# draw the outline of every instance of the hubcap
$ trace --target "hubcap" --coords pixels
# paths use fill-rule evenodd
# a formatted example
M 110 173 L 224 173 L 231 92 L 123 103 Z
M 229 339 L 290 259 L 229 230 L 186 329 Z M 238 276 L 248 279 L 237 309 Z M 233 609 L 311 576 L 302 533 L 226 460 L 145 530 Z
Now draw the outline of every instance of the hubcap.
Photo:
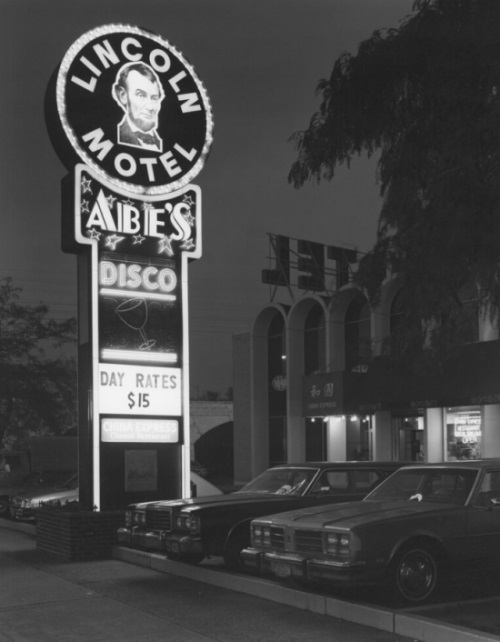
M 401 561 L 399 566 L 397 579 L 398 587 L 403 596 L 408 599 L 417 601 L 426 598 L 433 591 L 436 581 L 436 567 L 433 559 L 426 551 L 410 551 Z

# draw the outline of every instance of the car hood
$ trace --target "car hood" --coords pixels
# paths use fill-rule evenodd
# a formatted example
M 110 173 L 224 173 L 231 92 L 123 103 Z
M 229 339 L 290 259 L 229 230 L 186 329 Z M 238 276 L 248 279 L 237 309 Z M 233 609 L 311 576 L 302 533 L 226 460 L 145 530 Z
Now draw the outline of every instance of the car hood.
M 273 502 L 288 500 L 298 500 L 299 496 L 289 496 L 260 493 L 235 492 L 226 494 L 181 499 L 146 502 L 132 505 L 134 509 L 145 509 L 146 506 L 159 508 L 163 507 L 183 509 L 182 508 L 196 507 L 202 509 L 216 507 L 223 507 L 228 508 L 232 505 L 236 505 L 240 506 L 246 504 L 259 503 L 269 503 L 271 512 Z
M 45 490 L 34 493 L 24 493 L 18 496 L 22 499 L 29 500 L 34 503 L 39 502 L 62 501 L 78 500 L 79 494 L 78 488 L 74 489 L 54 489 L 50 491 Z
M 388 521 L 413 515 L 434 514 L 442 514 L 446 512 L 456 511 L 462 508 L 452 504 L 418 502 L 418 501 L 399 500 L 397 501 L 371 501 L 351 502 L 304 509 L 297 511 L 290 511 L 270 516 L 264 519 L 277 526 L 290 526 L 302 528 L 335 527 L 351 529 L 364 524 L 382 521 Z

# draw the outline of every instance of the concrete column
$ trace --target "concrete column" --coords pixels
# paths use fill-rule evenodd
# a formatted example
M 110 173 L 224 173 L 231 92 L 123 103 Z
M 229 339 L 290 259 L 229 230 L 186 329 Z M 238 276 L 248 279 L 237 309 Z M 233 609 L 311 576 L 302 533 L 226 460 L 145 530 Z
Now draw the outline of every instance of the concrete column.
M 431 463 L 440 462 L 445 460 L 445 444 L 443 420 L 443 412 L 442 408 L 426 408 L 424 418 L 424 451 L 425 461 Z
M 495 458 L 500 457 L 500 405 L 496 404 L 486 405 L 482 407 L 482 429 L 481 452 L 481 456 L 484 458 Z
M 327 418 L 327 461 L 347 461 L 346 425 L 346 417 L 335 416 Z
M 392 417 L 390 411 L 377 411 L 374 416 L 373 423 L 373 457 L 374 461 L 389 461 L 393 460 L 392 431 Z
M 249 445 L 250 469 L 252 479 L 269 467 L 269 430 L 267 373 L 268 369 L 267 348 L 267 335 L 254 333 L 252 338 L 251 385 L 250 415 L 251 419 L 251 441 Z
M 496 318 L 493 319 L 487 311 L 485 314 L 480 314 L 479 319 L 479 341 L 485 341 L 498 340 L 499 336 L 499 331 L 498 322 Z

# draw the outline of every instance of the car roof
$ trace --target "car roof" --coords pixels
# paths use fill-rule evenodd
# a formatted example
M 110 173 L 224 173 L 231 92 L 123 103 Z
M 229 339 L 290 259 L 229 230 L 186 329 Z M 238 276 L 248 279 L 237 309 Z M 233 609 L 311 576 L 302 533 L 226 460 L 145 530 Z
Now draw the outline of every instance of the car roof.
M 385 461 L 369 461 L 364 460 L 360 461 L 346 461 L 314 462 L 286 463 L 276 465 L 271 468 L 317 468 L 321 469 L 334 467 L 339 469 L 348 468 L 399 468 L 405 465 L 405 462 Z
M 413 464 L 403 464 L 402 468 L 406 469 L 411 468 L 442 468 L 444 469 L 465 467 L 470 468 L 477 468 L 481 469 L 500 466 L 500 458 L 491 458 L 487 459 L 462 460 L 459 460 L 443 462 L 425 463 L 411 465 Z

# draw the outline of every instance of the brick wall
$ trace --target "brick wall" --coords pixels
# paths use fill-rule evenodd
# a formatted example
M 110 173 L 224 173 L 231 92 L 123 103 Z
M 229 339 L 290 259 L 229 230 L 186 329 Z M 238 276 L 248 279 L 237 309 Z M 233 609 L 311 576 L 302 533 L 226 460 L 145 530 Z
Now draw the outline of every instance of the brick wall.
M 41 509 L 37 511 L 36 520 L 36 544 L 38 549 L 54 554 L 67 560 L 90 560 L 111 558 L 113 546 L 116 542 L 116 530 L 124 524 L 124 511 L 104 511 L 100 512 L 80 511 L 73 512 L 62 510 Z

